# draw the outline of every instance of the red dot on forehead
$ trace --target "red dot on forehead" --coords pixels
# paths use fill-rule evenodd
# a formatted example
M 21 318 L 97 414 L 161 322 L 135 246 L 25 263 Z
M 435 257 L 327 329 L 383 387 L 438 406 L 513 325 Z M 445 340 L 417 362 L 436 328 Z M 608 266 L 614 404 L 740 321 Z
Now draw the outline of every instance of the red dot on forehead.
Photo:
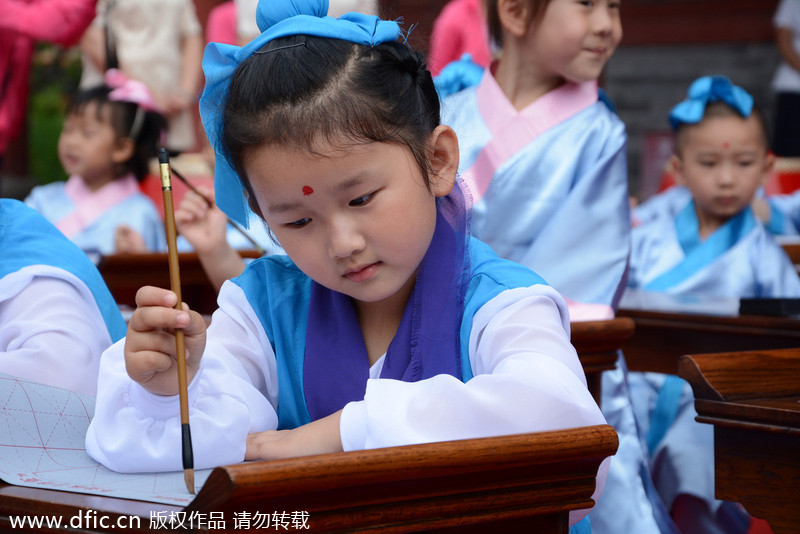
M 728 142 L 723 142 L 723 148 L 726 149 L 730 148 L 730 143 Z
M 306 196 L 310 195 L 314 192 L 313 188 L 307 185 L 305 185 L 304 187 L 303 185 L 302 192 L 304 196 Z

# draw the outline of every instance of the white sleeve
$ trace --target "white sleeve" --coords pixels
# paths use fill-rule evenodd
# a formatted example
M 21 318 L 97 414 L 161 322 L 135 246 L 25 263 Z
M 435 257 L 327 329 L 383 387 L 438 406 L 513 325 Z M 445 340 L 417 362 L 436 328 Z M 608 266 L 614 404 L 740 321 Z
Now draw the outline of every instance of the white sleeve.
M 448 375 L 441 375 L 417 382 L 406 382 L 384 379 L 372 379 L 368 381 L 364 400 L 350 403 L 344 408 L 340 429 L 344 450 L 351 450 L 539 431 L 545 431 L 606 423 L 603 415 L 587 388 L 582 366 L 570 341 L 568 316 L 563 299 L 548 286 L 536 286 L 505 291 L 481 308 L 474 318 L 470 339 L 470 356 L 474 378 L 466 383 Z
M 588 390 L 582 366 L 570 341 L 568 312 L 565 302 L 555 290 L 544 285 L 505 291 L 483 306 L 475 315 L 470 338 L 470 357 L 474 378 L 465 383 L 447 374 L 412 383 L 383 379 L 369 379 L 364 400 L 347 404 L 341 416 L 340 431 L 344 450 L 350 450 L 519 433 L 547 431 L 576 427 L 606 424 L 604 416 Z M 603 490 L 611 457 L 605 459 L 599 468 L 593 498 L 596 502 Z M 588 514 L 589 509 L 570 511 L 569 524 L 574 524 Z
M 95 395 L 95 391 L 100 355 L 112 342 L 101 313 L 89 289 L 80 279 L 60 269 L 33 266 L 5 276 L 0 284 L 0 372 L 85 394 Z
M 781 1 L 773 17 L 773 26 L 776 28 L 784 28 L 796 31 L 800 28 L 800 4 L 795 0 L 781 0 Z
M 277 429 L 277 381 L 275 357 L 268 339 L 240 287 L 226 281 L 219 295 L 220 308 L 213 315 L 205 351 L 198 371 L 189 387 L 190 423 L 195 468 L 200 469 L 242 462 L 248 433 Z M 102 357 L 95 415 L 87 431 L 86 449 L 91 456 L 112 470 L 123 472 L 160 472 L 182 470 L 182 463 L 180 451 L 181 433 L 179 398 L 154 395 L 129 379 L 125 369 L 123 339 L 105 352 Z

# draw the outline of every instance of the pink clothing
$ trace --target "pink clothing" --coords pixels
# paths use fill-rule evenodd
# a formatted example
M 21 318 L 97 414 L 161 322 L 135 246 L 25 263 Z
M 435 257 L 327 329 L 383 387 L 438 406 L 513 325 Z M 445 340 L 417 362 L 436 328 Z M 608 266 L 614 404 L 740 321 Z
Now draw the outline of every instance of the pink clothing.
M 475 203 L 482 199 L 498 169 L 540 135 L 597 102 L 598 88 L 596 80 L 578 84 L 569 82 L 551 91 L 539 98 L 522 110 L 517 111 L 509 101 L 502 89 L 497 83 L 491 71 L 487 69 L 481 82 L 476 89 L 478 106 L 488 128 L 493 134 L 492 138 L 483 148 L 471 166 L 462 172 L 462 176 L 469 187 Z
M 47 41 L 66 47 L 77 43 L 94 17 L 96 0 L 0 0 L 0 96 L 0 156 L 5 152 L 9 143 L 19 132 L 26 116 L 29 90 L 29 77 L 34 46 L 38 40 Z
M 88 188 L 80 176 L 74 175 L 69 178 L 64 187 L 64 191 L 67 197 L 73 202 L 75 209 L 68 215 L 55 222 L 55 226 L 70 239 L 84 230 L 116 205 L 128 197 L 141 193 L 138 183 L 134 175 L 130 174 L 110 182 L 95 192 Z
M 464 53 L 469 53 L 475 63 L 485 68 L 490 64 L 491 54 L 488 36 L 488 29 L 482 10 L 481 0 L 451 0 L 445 6 L 434 22 L 430 40 L 431 44 L 429 55 L 428 68 L 434 76 L 438 75 L 443 68 L 450 62 L 460 59 Z
M 209 13 L 206 26 L 206 42 L 216 42 L 236 45 L 238 40 L 237 36 L 236 25 L 237 15 L 235 1 L 229 0 L 213 8 Z

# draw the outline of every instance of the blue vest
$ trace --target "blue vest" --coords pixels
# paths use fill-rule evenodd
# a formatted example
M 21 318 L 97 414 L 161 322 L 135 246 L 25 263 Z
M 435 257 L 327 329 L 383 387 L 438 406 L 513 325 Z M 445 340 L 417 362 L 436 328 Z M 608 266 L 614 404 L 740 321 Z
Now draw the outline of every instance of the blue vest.
M 241 287 L 249 303 L 261 322 L 276 356 L 279 385 L 279 400 L 278 405 L 279 429 L 295 428 L 310 421 L 303 389 L 303 368 L 305 351 L 309 303 L 312 280 L 299 270 L 287 256 L 267 256 L 250 263 L 241 276 L 232 280 Z M 460 331 L 462 378 L 464 382 L 472 378 L 469 354 L 469 341 L 474 315 L 482 306 L 505 290 L 545 283 L 543 279 L 525 267 L 510 261 L 499 258 L 488 246 L 473 238 L 470 242 L 470 264 L 471 278 L 466 297 Z
M 32 265 L 45 265 L 62 269 L 72 274 L 82 281 L 91 292 L 104 320 L 113 343 L 125 336 L 126 325 L 117 305 L 98 270 L 86 254 L 35 210 L 16 200 L 10 199 L 0 199 L 0 268 L 0 278 Z

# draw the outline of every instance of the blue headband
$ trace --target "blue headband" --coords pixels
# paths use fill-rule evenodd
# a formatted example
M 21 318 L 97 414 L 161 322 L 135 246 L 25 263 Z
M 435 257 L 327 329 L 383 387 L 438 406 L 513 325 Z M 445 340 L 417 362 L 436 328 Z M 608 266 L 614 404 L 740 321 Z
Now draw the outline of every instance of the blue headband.
M 749 117 L 753 107 L 753 97 L 743 89 L 734 85 L 726 76 L 707 76 L 696 79 L 691 85 L 687 93 L 687 98 L 675 106 L 670 113 L 669 118 L 671 127 L 675 130 L 682 124 L 695 124 L 701 121 L 705 113 L 706 106 L 711 103 L 722 102 L 728 105 L 745 118 Z
M 223 109 L 227 100 L 231 78 L 239 65 L 273 39 L 294 35 L 306 35 L 344 40 L 371 46 L 398 39 L 401 33 L 398 23 L 359 13 L 346 13 L 337 19 L 327 16 L 328 0 L 259 0 L 256 16 L 257 24 L 262 33 L 243 47 L 218 43 L 209 43 L 206 47 L 203 58 L 203 66 L 206 82 L 200 101 L 200 111 L 201 119 L 211 145 L 215 150 L 215 199 L 218 206 L 233 220 L 247 227 L 249 210 L 242 185 L 237 174 L 220 151 L 219 142 Z

